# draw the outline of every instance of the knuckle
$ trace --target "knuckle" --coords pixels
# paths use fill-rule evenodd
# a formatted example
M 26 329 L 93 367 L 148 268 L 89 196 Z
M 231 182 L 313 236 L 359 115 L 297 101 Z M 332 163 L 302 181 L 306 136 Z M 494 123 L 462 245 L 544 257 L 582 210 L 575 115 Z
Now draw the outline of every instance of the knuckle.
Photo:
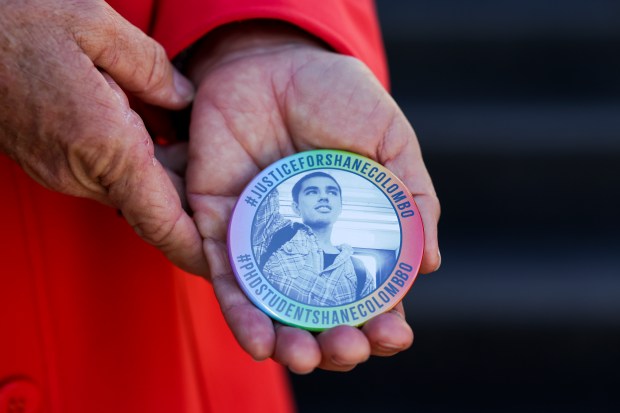
M 100 2 L 104 4 L 94 4 L 86 10 L 83 10 L 73 19 L 75 24 L 72 27 L 73 35 L 81 49 L 91 56 L 92 60 L 96 63 L 107 60 L 115 56 L 119 46 L 120 30 L 119 18 L 112 8 L 103 6 L 106 3 Z
M 114 168 L 118 164 L 119 152 L 118 147 L 121 142 L 112 136 L 101 136 L 83 135 L 81 136 L 76 136 L 67 143 L 67 155 L 70 167 L 74 175 L 83 183 L 89 186 L 96 185 L 104 188 L 108 186 L 104 179 Z
M 178 222 L 181 217 L 179 213 L 174 219 L 161 220 L 161 216 L 167 215 L 168 206 L 153 206 L 145 217 L 145 212 L 141 211 L 142 219 L 130 225 L 139 236 L 150 244 L 155 246 L 164 251 L 171 245 L 172 235 Z
M 72 174 L 83 186 L 98 192 L 107 192 L 112 185 L 122 179 L 128 164 L 132 140 L 127 138 L 122 132 L 118 119 L 113 119 L 109 116 L 102 116 L 100 120 L 90 124 L 75 128 L 70 134 L 65 143 L 68 162 Z M 121 122 L 128 122 L 124 118 Z
M 149 45 L 148 49 L 145 49 L 147 54 L 146 74 L 142 92 L 151 92 L 163 89 L 167 85 L 168 77 L 168 61 L 166 53 L 163 47 L 159 43 L 149 38 Z

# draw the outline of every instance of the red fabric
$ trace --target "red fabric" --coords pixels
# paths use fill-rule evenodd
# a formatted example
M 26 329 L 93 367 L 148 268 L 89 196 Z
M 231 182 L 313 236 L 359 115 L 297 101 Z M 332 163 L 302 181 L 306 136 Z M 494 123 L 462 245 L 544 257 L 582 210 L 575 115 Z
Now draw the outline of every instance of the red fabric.
M 239 348 L 224 322 L 210 287 L 206 281 L 183 273 L 169 264 L 158 251 L 142 242 L 114 210 L 87 200 L 76 199 L 53 193 L 36 184 L 8 159 L 0 156 L 0 175 L 3 183 L 3 194 L 0 244 L 2 260 L 0 276 L 0 384 L 10 378 L 25 377 L 34 380 L 43 394 L 47 412 L 70 413 L 93 412 L 288 412 L 292 410 L 285 372 L 272 361 L 256 363 Z
M 272 362 L 255 362 L 239 348 L 223 320 L 210 286 L 206 281 L 186 274 L 169 264 L 160 253 L 140 240 L 114 210 L 87 200 L 72 198 L 48 191 L 31 180 L 9 159 L 0 154 L 0 181 L 2 185 L 0 208 L 0 394 L 12 380 L 25 379 L 35 384 L 42 396 L 44 413 L 173 412 L 193 413 L 220 412 L 291 412 L 293 406 L 284 369 Z M 152 34 L 174 55 L 217 26 L 242 19 L 267 18 L 286 20 L 322 38 L 338 51 L 356 56 L 365 61 L 386 85 L 386 72 L 372 3 L 364 0 L 317 1 L 313 0 L 161 0 L 118 1 L 109 2 L 141 29 Z
M 148 33 L 153 22 L 155 9 L 154 10 L 155 3 L 159 0 L 137 0 L 133 1 L 109 0 L 106 2 L 111 5 L 114 9 L 122 15 L 134 25 L 143 31 Z
M 214 28 L 232 22 L 253 19 L 275 19 L 287 21 L 322 39 L 338 52 L 354 56 L 365 62 L 383 84 L 388 87 L 388 76 L 379 28 L 373 0 L 208 0 L 185 0 L 181 1 L 165 0 L 158 2 L 155 22 L 152 28 L 152 36 L 157 40 L 174 56 Z

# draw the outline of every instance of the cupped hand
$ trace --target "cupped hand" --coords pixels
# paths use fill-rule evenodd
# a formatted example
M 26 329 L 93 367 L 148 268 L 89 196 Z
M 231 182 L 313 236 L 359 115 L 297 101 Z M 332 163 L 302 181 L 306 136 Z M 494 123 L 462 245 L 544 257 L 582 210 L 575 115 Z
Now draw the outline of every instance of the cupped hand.
M 144 239 L 159 248 L 177 265 L 193 273 L 206 274 L 207 266 L 201 246 L 201 239 L 191 218 L 184 211 L 179 197 L 166 169 L 155 159 L 153 145 L 141 119 L 129 106 L 125 90 L 141 101 L 168 109 L 179 109 L 189 105 L 194 93 L 191 83 L 173 69 L 162 47 L 124 19 L 102 0 L 8 0 L 0 2 L 0 146 L 0 150 L 18 162 L 31 177 L 50 189 L 67 194 L 93 199 L 120 209 L 124 217 Z
M 433 272 L 440 264 L 436 230 L 439 217 L 439 205 L 429 176 L 425 168 L 414 131 L 394 101 L 366 67 L 356 59 L 330 52 L 325 47 L 292 28 L 277 25 L 241 24 L 227 28 L 209 38 L 197 49 L 191 66 L 190 77 L 199 85 L 192 114 L 187 182 L 188 200 L 204 243 L 214 288 L 225 317 L 241 346 L 256 359 L 271 357 L 299 373 L 311 372 L 315 367 L 346 372 L 373 355 L 389 356 L 408 348 L 413 342 L 413 332 L 405 320 L 402 305 L 369 321 L 360 329 L 349 326 L 339 326 L 316 335 L 303 330 L 274 323 L 248 300 L 238 286 L 229 265 L 226 245 L 227 227 L 234 204 L 246 184 L 269 164 L 296 152 L 319 148 L 341 149 L 358 153 L 378 161 L 399 176 L 409 188 L 418 204 L 425 228 L 425 248 L 421 272 Z

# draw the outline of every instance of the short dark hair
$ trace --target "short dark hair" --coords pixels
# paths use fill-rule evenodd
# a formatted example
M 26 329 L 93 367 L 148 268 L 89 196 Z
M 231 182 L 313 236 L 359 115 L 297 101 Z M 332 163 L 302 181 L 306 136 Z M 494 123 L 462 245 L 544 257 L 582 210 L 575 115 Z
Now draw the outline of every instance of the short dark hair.
M 294 203 L 298 203 L 299 196 L 302 186 L 303 182 L 311 178 L 318 177 L 323 177 L 331 179 L 335 183 L 338 188 L 341 198 L 342 196 L 342 191 L 340 186 L 336 179 L 331 175 L 324 172 L 316 171 L 318 172 L 313 172 L 303 176 L 303 177 L 296 182 L 292 189 L 292 196 Z

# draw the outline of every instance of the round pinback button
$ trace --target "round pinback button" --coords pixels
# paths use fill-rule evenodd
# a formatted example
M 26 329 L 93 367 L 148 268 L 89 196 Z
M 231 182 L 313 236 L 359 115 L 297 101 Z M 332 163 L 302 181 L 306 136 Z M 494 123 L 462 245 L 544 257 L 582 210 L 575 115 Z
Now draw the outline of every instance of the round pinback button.
M 320 331 L 343 324 L 357 326 L 390 309 L 400 302 L 415 280 L 423 254 L 424 242 L 423 226 L 416 204 L 406 186 L 384 166 L 360 155 L 338 150 L 313 150 L 286 157 L 267 167 L 246 186 L 234 208 L 228 232 L 229 253 L 232 269 L 241 288 L 253 303 L 272 318 L 282 323 L 314 331 Z

